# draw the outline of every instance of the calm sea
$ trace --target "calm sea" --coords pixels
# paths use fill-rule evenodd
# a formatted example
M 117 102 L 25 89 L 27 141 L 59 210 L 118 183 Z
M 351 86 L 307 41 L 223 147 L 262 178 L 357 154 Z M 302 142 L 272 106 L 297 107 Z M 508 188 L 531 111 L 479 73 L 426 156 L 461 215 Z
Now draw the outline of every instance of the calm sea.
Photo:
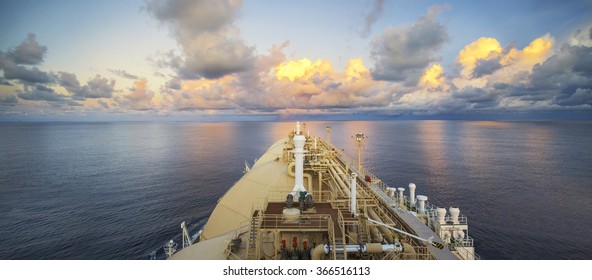
M 188 122 L 112 122 L 108 123 L 0 123 L 0 259 L 143 259 L 171 238 L 180 239 L 180 222 L 187 221 L 190 231 L 195 232 L 204 224 L 220 196 L 241 177 L 245 160 L 251 163 L 278 139 L 289 132 L 294 123 L 282 122 L 230 122 L 210 123 Z M 367 137 L 363 151 L 363 161 L 367 168 L 392 187 L 406 187 L 411 181 L 418 185 L 418 194 L 428 195 L 430 201 L 440 206 L 457 206 L 469 219 L 469 234 L 475 239 L 477 253 L 484 259 L 592 259 L 592 122 L 370 121 L 344 121 L 340 122 L 310 122 L 306 125 L 312 133 L 326 138 L 325 125 L 332 126 L 331 141 L 353 157 L 357 154 L 351 135 L 362 131 Z

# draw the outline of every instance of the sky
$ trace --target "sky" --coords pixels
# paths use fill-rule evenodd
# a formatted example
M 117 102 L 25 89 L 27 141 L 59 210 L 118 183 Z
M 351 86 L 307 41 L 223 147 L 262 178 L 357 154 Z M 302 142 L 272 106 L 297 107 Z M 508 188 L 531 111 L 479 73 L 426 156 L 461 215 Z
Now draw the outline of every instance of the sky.
M 0 120 L 187 119 L 230 119 L 279 120 L 296 118 L 323 119 L 592 119 L 592 1 L 434 1 L 412 0 L 339 1 L 229 0 L 63 1 L 57 0 L 35 1 L 0 1 Z

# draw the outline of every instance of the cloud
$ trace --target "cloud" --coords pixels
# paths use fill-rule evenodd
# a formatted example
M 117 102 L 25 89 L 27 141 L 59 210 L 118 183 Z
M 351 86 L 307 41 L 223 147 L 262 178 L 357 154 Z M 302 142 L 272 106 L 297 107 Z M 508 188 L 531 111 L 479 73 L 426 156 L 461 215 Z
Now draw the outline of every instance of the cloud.
M 417 81 L 422 72 L 429 64 L 439 60 L 437 53 L 449 38 L 446 28 L 436 20 L 440 10 L 447 6 L 435 6 L 430 8 L 427 15 L 423 16 L 410 26 L 402 27 L 393 27 L 388 29 L 382 34 L 373 39 L 371 45 L 371 53 L 372 57 L 375 61 L 375 66 L 372 72 L 372 76 L 377 80 L 400 81 L 408 80 Z
M 180 90 L 181 88 L 181 80 L 177 78 L 172 78 L 174 79 L 169 80 L 165 85 L 166 88 L 176 90 Z
M 10 94 L 8 95 L 0 95 L 0 106 L 6 106 L 10 107 L 16 105 L 18 102 L 18 100 L 16 96 Z
M 338 108 L 369 108 L 383 106 L 387 106 L 391 100 L 393 89 L 384 82 L 380 81 L 373 81 L 369 71 L 361 58 L 349 60 L 346 68 L 341 72 L 335 71 L 328 60 L 322 60 L 312 61 L 307 58 L 285 60 L 285 56 L 279 51 L 288 44 L 271 47 L 269 55 L 260 56 L 253 70 L 235 75 L 226 76 L 216 79 L 207 79 L 185 80 L 181 81 L 181 89 L 175 91 L 169 87 L 163 104 L 170 105 L 173 110 L 214 110 L 221 111 L 230 110 L 241 112 L 257 112 L 261 113 L 278 112 L 285 110 L 332 110 Z
M 328 60 L 318 60 L 314 63 L 306 58 L 298 60 L 287 61 L 275 67 L 276 79 L 272 92 L 280 92 L 284 94 L 283 102 L 278 101 L 276 107 L 313 109 L 370 107 L 385 106 L 390 102 L 392 89 L 384 82 L 373 80 L 368 69 L 361 58 L 351 59 L 342 73 L 335 71 Z
M 445 80 L 444 75 L 444 71 L 443 67 L 439 64 L 433 64 L 432 66 L 426 69 L 426 70 L 420 79 L 420 85 L 426 86 L 428 87 L 435 88 L 439 87 L 444 84 Z
M 138 76 L 131 74 L 124 70 L 116 69 L 108 69 L 108 71 L 114 74 L 124 78 L 129 79 L 135 80 L 138 79 Z
M 110 107 L 108 103 L 100 99 L 96 102 L 104 108 L 107 109 L 111 108 Z
M 309 80 L 315 75 L 321 76 L 333 70 L 331 63 L 327 60 L 318 60 L 314 63 L 307 58 L 303 58 L 299 60 L 294 60 L 285 62 L 275 67 L 275 72 L 277 80 L 287 79 L 292 82 L 296 80 Z
M 476 75 L 472 73 L 478 63 L 480 64 L 484 63 L 487 65 L 492 64 L 492 61 L 499 60 L 499 56 L 502 52 L 502 48 L 499 42 L 494 38 L 486 37 L 482 37 L 477 40 L 465 46 L 459 53 L 456 60 L 462 67 L 461 75 L 465 77 L 480 77 L 482 73 L 480 70 Z
M 74 74 L 64 72 L 60 72 L 60 82 L 59 84 L 65 88 L 72 94 L 72 98 L 76 100 L 84 100 L 87 98 L 111 98 L 114 91 L 115 80 L 109 80 L 105 78 L 100 75 L 97 75 L 92 79 L 87 82 L 87 84 L 81 87 L 79 82 Z
M 571 35 L 569 39 L 568 44 L 573 45 L 577 45 L 581 46 L 592 47 L 592 22 L 589 23 L 579 28 Z
M 459 88 L 470 87 L 476 87 L 480 88 L 500 83 L 511 84 L 520 84 L 525 82 L 523 78 L 531 73 L 534 65 L 542 63 L 550 56 L 553 44 L 553 39 L 549 34 L 536 38 L 521 50 L 511 44 L 503 48 L 497 39 L 489 37 L 482 37 L 466 45 L 463 49 L 459 51 L 456 61 L 460 69 L 459 75 L 453 78 L 453 85 Z
M 226 0 L 222 1 L 212 0 L 186 1 L 158 0 L 147 1 L 146 9 L 151 15 L 162 23 L 170 27 L 178 44 L 181 46 L 183 53 L 181 57 L 170 57 L 168 65 L 174 68 L 183 79 L 195 79 L 199 78 L 216 79 L 229 74 L 242 72 L 252 67 L 255 61 L 253 54 L 255 48 L 247 46 L 245 42 L 240 39 L 239 31 L 232 25 L 242 4 L 241 1 Z
M 374 0 L 372 3 L 371 9 L 364 15 L 364 25 L 362 30 L 360 30 L 360 35 L 363 37 L 367 37 L 369 34 L 371 30 L 372 26 L 380 17 L 382 13 L 384 6 L 384 0 Z
M 15 80 L 31 84 L 38 83 L 48 83 L 52 81 L 50 75 L 36 67 L 27 67 L 21 65 L 36 65 L 42 63 L 47 49 L 47 47 L 39 45 L 34 34 L 28 34 L 27 39 L 17 47 L 6 52 L 0 52 L 0 70 L 3 70 L 4 74 L 4 79 Z
M 0 85 L 9 86 L 13 86 L 13 84 L 6 80 L 2 77 L 0 77 Z
M 29 33 L 26 40 L 14 49 L 9 51 L 6 55 L 10 60 L 16 64 L 27 65 L 37 65 L 43 62 L 45 54 L 47 51 L 47 46 L 41 46 L 36 40 L 35 34 Z
M 10 80 L 18 80 L 25 83 L 50 83 L 52 80 L 49 74 L 43 71 L 36 67 L 29 68 L 15 64 L 13 61 L 0 59 L 0 69 L 2 69 L 4 73 L 4 78 Z
M 42 85 L 31 86 L 25 85 L 24 92 L 20 92 L 17 94 L 19 98 L 27 100 L 38 101 L 63 101 L 68 97 L 63 95 L 56 93 L 52 88 Z
M 140 79 L 134 82 L 134 87 L 130 88 L 128 93 L 122 96 L 117 96 L 116 99 L 117 104 L 121 107 L 130 109 L 135 110 L 147 110 L 156 109 L 153 102 L 154 92 L 148 89 L 147 86 L 148 81 L 145 79 Z
M 582 46 L 575 46 L 566 44 L 561 47 L 558 53 L 552 56 L 543 63 L 535 66 L 533 72 L 528 81 L 527 87 L 513 88 L 513 95 L 523 98 L 538 96 L 548 99 L 552 99 L 555 104 L 564 106 L 587 105 L 592 105 L 590 102 L 590 89 L 592 89 L 592 77 L 590 74 L 590 67 L 582 66 L 581 61 L 592 61 L 592 47 Z M 526 89 L 522 91 L 518 90 Z
M 492 59 L 480 59 L 476 61 L 472 74 L 473 77 L 478 78 L 494 73 L 498 69 L 502 68 L 502 65 L 497 57 Z
M 71 73 L 63 72 L 58 72 L 58 84 L 63 87 L 70 93 L 75 95 L 79 93 L 81 89 L 81 86 L 75 74 Z

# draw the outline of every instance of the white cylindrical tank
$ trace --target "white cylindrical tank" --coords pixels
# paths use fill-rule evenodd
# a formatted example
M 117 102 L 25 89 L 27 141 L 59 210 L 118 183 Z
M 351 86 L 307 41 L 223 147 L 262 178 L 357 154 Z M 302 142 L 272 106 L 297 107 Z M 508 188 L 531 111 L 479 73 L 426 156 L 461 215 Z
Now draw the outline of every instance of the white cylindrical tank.
M 411 205 L 415 205 L 415 195 L 416 185 L 414 183 L 410 183 L 409 186 L 410 195 L 409 196 L 409 201 Z
M 403 205 L 404 203 L 404 190 L 406 189 L 402 188 L 397 188 L 397 189 L 399 193 L 399 204 Z
M 455 224 L 459 224 L 459 215 L 460 211 L 458 207 L 450 207 L 449 210 L 449 212 L 451 216 L 452 222 Z
M 447 210 L 444 208 L 442 208 L 438 207 L 437 210 L 436 209 L 439 224 L 444 224 L 446 223 L 445 218 Z
M 418 213 L 425 213 L 425 203 L 428 199 L 428 197 L 423 195 L 418 195 L 417 198 L 417 200 L 419 204 L 418 209 Z

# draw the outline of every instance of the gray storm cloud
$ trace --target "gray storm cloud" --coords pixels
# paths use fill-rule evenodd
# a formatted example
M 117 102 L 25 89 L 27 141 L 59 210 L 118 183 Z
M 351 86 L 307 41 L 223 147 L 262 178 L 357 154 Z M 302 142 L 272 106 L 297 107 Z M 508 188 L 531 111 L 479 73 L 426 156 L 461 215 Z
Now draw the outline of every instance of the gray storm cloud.
M 449 38 L 448 32 L 444 26 L 438 22 L 437 18 L 439 11 L 444 7 L 431 7 L 427 15 L 423 16 L 410 26 L 400 27 L 392 27 L 373 39 L 371 46 L 371 54 L 375 62 L 375 66 L 372 72 L 372 76 L 377 80 L 398 81 L 402 81 L 411 79 L 416 81 L 422 71 L 431 63 L 439 60 L 437 53 Z
M 169 63 L 183 79 L 194 79 L 202 77 L 209 79 L 219 78 L 229 74 L 242 72 L 252 67 L 255 61 L 253 54 L 254 48 L 246 45 L 244 41 L 240 39 L 239 32 L 233 25 L 241 5 L 240 1 L 223 1 L 207 0 L 189 1 L 151 0 L 146 3 L 146 10 L 157 20 L 170 28 L 176 40 L 182 48 L 182 56 Z

